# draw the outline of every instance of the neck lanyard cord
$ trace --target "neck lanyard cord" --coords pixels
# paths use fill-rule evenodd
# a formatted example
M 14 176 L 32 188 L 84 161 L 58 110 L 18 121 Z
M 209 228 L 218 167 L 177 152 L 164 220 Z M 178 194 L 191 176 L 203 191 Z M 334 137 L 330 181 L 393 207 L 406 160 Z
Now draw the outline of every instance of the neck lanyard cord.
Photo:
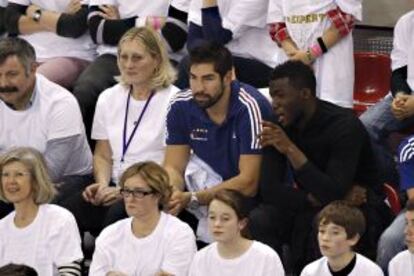
M 125 155 L 132 140 L 135 135 L 139 125 L 148 106 L 151 100 L 154 95 L 154 91 L 151 91 L 151 93 L 149 97 L 146 101 L 144 106 L 143 109 L 139 115 L 134 127 L 127 141 L 127 126 L 129 109 L 129 105 L 132 92 L 132 87 L 131 87 L 128 94 L 126 106 L 124 122 L 123 136 L 123 140 L 122 149 L 123 147 L 121 162 L 125 161 L 124 160 Z

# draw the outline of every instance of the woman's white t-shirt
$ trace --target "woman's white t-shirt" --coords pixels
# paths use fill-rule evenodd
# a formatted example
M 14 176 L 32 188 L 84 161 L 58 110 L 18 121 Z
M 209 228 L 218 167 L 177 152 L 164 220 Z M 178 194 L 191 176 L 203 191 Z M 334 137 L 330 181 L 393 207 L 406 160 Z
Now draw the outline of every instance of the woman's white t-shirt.
M 23 228 L 17 228 L 14 223 L 15 212 L 11 213 L 0 221 L 0 267 L 11 263 L 27 265 L 35 269 L 40 276 L 47 276 L 58 275 L 57 267 L 82 259 L 83 255 L 81 248 L 81 241 L 78 228 L 74 216 L 67 210 L 54 204 L 44 204 L 39 206 L 39 209 L 35 219 L 31 224 Z
M 79 37 L 75 38 L 60 36 L 53 32 L 47 31 L 37 32 L 29 34 L 18 35 L 28 41 L 35 49 L 38 61 L 42 62 L 46 59 L 60 57 L 71 57 L 91 61 L 96 57 L 96 47 L 91 38 L 88 30 L 85 30 L 85 33 Z M 35 5 L 42 9 L 53 11 L 59 13 L 64 13 L 71 0 L 9 0 L 9 3 L 13 3 L 26 6 Z M 89 0 L 81 0 L 81 5 L 88 5 Z
M 169 0 L 158 1 L 138 0 L 89 0 L 89 5 L 92 6 L 111 5 L 117 8 L 119 13 L 120 19 L 124 19 L 136 16 L 138 16 L 141 18 L 148 16 L 167 16 L 169 6 L 171 1 Z M 98 55 L 109 54 L 117 55 L 117 47 L 112 45 L 104 44 L 99 44 L 97 48 Z
M 258 241 L 253 241 L 249 249 L 239 257 L 234 259 L 225 259 L 220 256 L 217 247 L 217 242 L 215 242 L 197 252 L 191 265 L 189 276 L 211 276 L 215 275 L 226 276 L 249 276 L 253 275 L 258 276 L 284 276 L 285 274 L 282 264 L 278 255 L 272 248 Z
M 191 261 L 196 251 L 195 237 L 193 231 L 188 225 L 177 218 L 171 215 L 161 212 L 161 217 L 155 229 L 149 236 L 142 238 L 138 238 L 131 232 L 132 222 L 133 218 L 124 219 L 113 224 L 104 229 L 96 241 L 96 247 L 90 269 L 89 276 L 103 276 L 112 271 L 118 271 L 129 275 L 152 276 L 161 271 L 167 272 L 176 276 L 183 276 L 187 275 Z
M 268 6 L 268 0 L 217 0 L 217 4 L 222 20 L 222 27 L 232 32 L 232 40 L 225 45 L 234 55 L 246 58 L 255 59 L 263 63 L 272 68 L 285 61 L 287 57 L 284 52 L 272 41 L 268 33 L 268 28 L 266 22 L 266 13 Z M 202 26 L 202 0 L 192 0 L 189 9 L 188 20 L 199 26 Z
M 321 36 L 332 24 L 326 13 L 330 10 L 335 9 L 338 7 L 343 11 L 354 16 L 357 20 L 361 20 L 362 16 L 362 0 L 356 0 L 351 1 L 343 0 L 315 0 L 311 1 L 307 0 L 269 0 L 269 5 L 267 17 L 268 23 L 285 22 L 290 37 L 295 43 L 299 49 L 305 50 L 317 42 L 317 38 Z M 317 96 L 322 99 L 344 107 L 353 107 L 354 71 L 353 44 L 352 34 L 348 34 L 332 47 L 312 64 L 317 80 Z
M 164 89 L 155 92 L 146 109 L 124 157 L 124 161 L 122 163 L 123 143 L 123 135 L 126 109 L 130 87 L 118 84 L 101 93 L 97 102 L 92 130 L 92 139 L 99 140 L 108 140 L 112 150 L 112 179 L 116 184 L 123 171 L 136 162 L 150 160 L 160 164 L 163 160 L 165 148 L 165 128 L 167 111 L 171 98 L 180 90 L 172 85 Z M 126 140 L 130 137 L 138 118 L 143 111 L 146 101 L 138 101 L 130 97 L 129 102 L 129 109 L 127 121 L 127 127 Z

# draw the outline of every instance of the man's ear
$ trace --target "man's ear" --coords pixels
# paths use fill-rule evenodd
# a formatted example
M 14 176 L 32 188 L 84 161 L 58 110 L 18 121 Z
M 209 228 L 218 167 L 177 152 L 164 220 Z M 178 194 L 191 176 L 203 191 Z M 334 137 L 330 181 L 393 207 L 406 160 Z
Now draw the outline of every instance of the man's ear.
M 28 68 L 25 65 L 25 73 L 26 77 L 34 76 L 36 73 L 37 67 L 40 65 L 35 61 L 31 63 Z
M 233 65 L 231 72 L 232 73 L 231 78 L 232 81 L 237 79 L 235 67 Z
M 230 84 L 234 79 L 233 79 L 235 72 L 234 74 L 234 70 L 228 70 L 230 71 L 226 72 L 225 76 L 224 74 L 223 80 L 226 84 Z
M 301 94 L 304 99 L 311 99 L 309 98 L 313 97 L 311 90 L 312 89 L 306 88 L 302 88 L 301 90 Z

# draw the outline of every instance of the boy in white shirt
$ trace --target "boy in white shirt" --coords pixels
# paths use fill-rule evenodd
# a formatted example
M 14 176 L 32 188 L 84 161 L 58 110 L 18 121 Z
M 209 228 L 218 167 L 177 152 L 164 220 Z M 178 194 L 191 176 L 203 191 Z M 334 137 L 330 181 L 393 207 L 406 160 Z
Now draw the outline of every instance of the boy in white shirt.
M 320 213 L 318 217 L 318 241 L 320 250 L 323 257 L 307 265 L 302 271 L 301 276 L 322 276 L 326 275 L 333 276 L 345 275 L 352 276 L 362 275 L 379 276 L 384 275 L 379 266 L 367 258 L 355 252 L 353 248 L 358 242 L 365 230 L 365 220 L 361 211 L 344 201 L 334 201 L 325 207 Z
M 390 276 L 403 276 L 414 275 L 414 199 L 410 199 L 406 205 L 406 213 L 405 211 L 406 224 L 404 233 L 405 235 L 405 241 L 408 249 L 402 252 L 397 255 L 390 261 L 388 271 Z

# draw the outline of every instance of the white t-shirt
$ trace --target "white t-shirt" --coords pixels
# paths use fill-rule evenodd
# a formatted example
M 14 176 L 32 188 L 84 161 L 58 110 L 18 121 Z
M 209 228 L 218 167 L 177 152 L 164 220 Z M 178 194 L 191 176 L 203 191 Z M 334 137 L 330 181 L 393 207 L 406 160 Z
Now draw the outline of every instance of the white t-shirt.
M 177 218 L 171 215 L 161 212 L 161 217 L 154 231 L 148 236 L 144 238 L 137 238 L 131 231 L 132 218 L 123 219 L 105 228 L 96 240 L 96 247 L 90 269 L 89 276 L 103 276 L 110 271 L 119 271 L 129 275 L 152 276 L 161 270 L 172 274 L 176 276 L 182 276 L 187 275 L 190 264 L 196 251 L 195 239 L 193 231 L 188 225 Z
M 112 150 L 112 179 L 116 184 L 123 171 L 133 164 L 140 161 L 150 160 L 161 164 L 164 156 L 165 148 L 165 125 L 168 107 L 170 99 L 180 90 L 172 85 L 165 89 L 160 90 L 156 92 L 150 101 L 132 140 L 128 148 L 123 162 L 121 162 L 123 147 L 123 134 L 126 108 L 129 92 L 129 86 L 118 84 L 101 93 L 97 102 L 92 130 L 92 139 L 99 140 L 108 140 Z M 135 123 L 142 112 L 147 101 L 138 101 L 130 97 L 127 127 L 127 139 L 129 138 L 133 130 Z
M 142 17 L 151 16 L 167 16 L 170 3 L 169 0 L 158 1 L 138 0 L 90 0 L 89 3 L 90 6 L 111 5 L 116 6 L 118 9 L 121 20 L 122 19 L 128 18 L 136 16 Z M 117 47 L 109 45 L 102 44 L 98 46 L 97 51 L 99 55 L 107 54 L 107 53 L 115 55 L 117 54 Z
M 409 249 L 404 251 L 398 254 L 390 261 L 388 269 L 389 276 L 407 276 L 414 275 L 414 254 L 410 253 Z
M 411 89 L 414 90 L 414 53 L 412 50 L 414 43 L 414 11 L 410 11 L 404 15 L 400 18 L 395 26 L 394 30 L 394 34 L 393 47 L 391 54 L 392 66 L 392 70 L 394 70 L 407 65 L 407 81 Z
M 272 68 L 286 60 L 287 58 L 283 51 L 275 45 L 268 33 L 268 29 L 266 23 L 266 13 L 268 6 L 268 0 L 218 0 L 217 3 L 222 20 L 223 27 L 231 31 L 233 35 L 231 41 L 225 45 L 234 55 L 252 59 L 256 59 Z M 190 6 L 188 20 L 200 26 L 202 25 L 201 18 L 201 14 L 202 0 L 192 0 Z M 260 41 L 260 47 L 257 46 Z
M 323 32 L 331 26 L 331 21 L 325 14 L 330 10 L 334 9 L 338 6 L 345 12 L 354 16 L 357 20 L 361 20 L 362 16 L 362 0 L 316 0 L 312 1 L 306 0 L 270 0 L 267 18 L 268 23 L 285 22 L 287 27 L 288 33 L 299 49 L 305 50 L 317 42 L 317 38 L 322 36 Z M 317 96 L 322 99 L 344 107 L 353 107 L 354 71 L 353 46 L 352 34 L 350 34 L 343 38 L 323 55 L 316 60 L 313 65 L 317 79 Z
M 86 60 L 93 60 L 96 55 L 96 47 L 91 38 L 88 30 L 86 30 L 84 34 L 77 38 L 73 38 L 60 36 L 55 33 L 46 31 L 23 35 L 19 36 L 32 44 L 35 49 L 37 58 L 41 62 L 45 60 L 45 59 L 59 57 L 73 57 Z M 34 4 L 44 9 L 61 13 L 65 11 L 67 6 L 71 1 L 69 0 L 9 0 L 9 3 L 14 3 L 27 6 Z M 88 0 L 82 0 L 81 4 L 88 5 Z
M 45 204 L 40 206 L 35 220 L 31 224 L 24 228 L 17 228 L 14 223 L 15 212 L 11 213 L 0 221 L 0 266 L 12 263 L 28 265 L 36 270 L 39 275 L 46 276 L 58 275 L 57 267 L 82 259 L 83 255 L 81 248 L 81 242 L 78 228 L 74 216 L 67 210 L 54 204 Z
M 181 11 L 188 13 L 190 6 L 190 4 L 192 0 L 171 0 L 171 5 L 175 8 Z
M 217 247 L 217 242 L 211 244 L 197 252 L 191 265 L 189 276 L 211 276 L 215 275 L 226 276 L 249 276 L 253 275 L 258 276 L 283 276 L 285 273 L 282 264 L 278 255 L 272 248 L 258 241 L 253 241 L 249 249 L 239 257 L 234 259 L 224 259 L 219 255 Z
M 47 142 L 51 140 L 69 137 L 81 134 L 83 143 L 78 145 L 77 149 L 72 152 L 64 170 L 63 176 L 72 175 L 85 175 L 92 172 L 92 154 L 87 141 L 79 105 L 72 94 L 60 86 L 50 81 L 40 74 L 36 74 L 36 82 L 34 92 L 34 99 L 32 104 L 28 109 L 19 111 L 14 110 L 9 107 L 2 101 L 0 101 L 0 155 L 13 147 L 27 146 L 35 148 L 44 154 Z
M 379 266 L 364 256 L 356 253 L 356 263 L 354 268 L 348 276 L 384 276 L 383 272 Z M 323 257 L 307 265 L 301 272 L 300 276 L 331 276 L 328 265 L 328 259 L 325 257 Z
M 211 188 L 219 184 L 224 181 L 221 176 L 217 173 L 205 162 L 194 153 L 190 155 L 189 161 L 185 170 L 184 178 L 186 187 L 189 192 L 195 192 Z M 187 211 L 191 212 L 198 220 L 196 232 L 197 239 L 206 243 L 212 243 L 214 240 L 210 233 L 208 229 L 208 206 L 201 205 L 196 208 L 191 208 L 187 207 Z

